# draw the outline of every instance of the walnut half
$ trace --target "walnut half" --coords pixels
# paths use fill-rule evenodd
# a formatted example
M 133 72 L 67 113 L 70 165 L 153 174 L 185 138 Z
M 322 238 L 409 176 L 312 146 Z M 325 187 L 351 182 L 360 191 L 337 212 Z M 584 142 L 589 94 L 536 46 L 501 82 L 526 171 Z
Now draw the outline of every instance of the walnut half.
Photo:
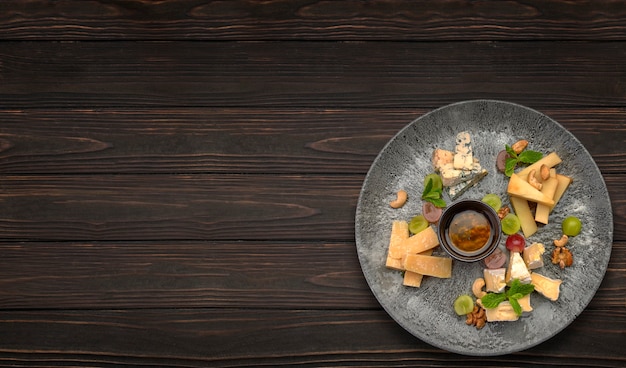
M 553 264 L 558 264 L 561 269 L 571 266 L 573 263 L 573 256 L 569 249 L 565 247 L 558 247 L 553 250 L 551 260 Z

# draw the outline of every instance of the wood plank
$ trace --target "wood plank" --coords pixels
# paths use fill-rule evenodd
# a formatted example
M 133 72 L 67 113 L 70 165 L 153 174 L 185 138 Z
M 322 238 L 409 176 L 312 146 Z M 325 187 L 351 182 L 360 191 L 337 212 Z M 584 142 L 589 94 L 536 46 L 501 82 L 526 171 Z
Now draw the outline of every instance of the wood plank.
M 203 173 L 356 174 L 365 175 L 376 156 L 390 138 L 411 121 L 431 110 L 422 108 L 410 109 L 276 109 L 254 108 L 225 109 L 200 108 L 156 109 L 129 109 L 83 110 L 69 109 L 47 110 L 0 110 L 0 173 L 6 174 L 157 173 Z M 621 173 L 626 156 L 619 143 L 626 140 L 626 131 L 623 126 L 626 116 L 625 108 L 542 108 L 542 112 L 558 121 L 578 138 L 591 154 L 604 174 Z
M 626 16 L 623 3 L 619 1 L 584 2 L 558 1 L 508 1 L 504 3 L 478 3 L 467 0 L 436 2 L 377 1 L 373 2 L 281 0 L 266 1 L 234 0 L 223 2 L 206 2 L 193 0 L 163 1 L 126 0 L 122 2 L 56 0 L 53 5 L 43 0 L 5 0 L 0 3 L 0 33 L 5 40 L 81 40 L 142 39 L 165 40 L 179 39 L 208 40 L 276 40 L 294 39 L 313 40 L 325 39 L 346 40 L 485 40 L 514 39 L 625 40 L 626 30 L 623 20 Z
M 354 216 L 358 198 L 364 177 L 360 175 L 279 175 L 275 176 L 255 175 L 127 175 L 24 175 L 4 176 L 0 182 L 0 229 L 4 240 L 195 240 L 331 240 L 349 241 L 354 239 Z M 615 227 L 614 237 L 616 241 L 626 240 L 625 195 L 626 175 L 613 175 L 605 178 L 612 201 Z
M 229 242 L 204 241 L 184 242 L 6 242 L 0 244 L 0 310 L 65 309 L 222 308 L 267 308 L 276 310 L 285 309 L 341 309 L 360 310 L 381 308 L 369 288 L 361 270 L 353 242 L 263 242 L 251 241 Z M 622 310 L 626 289 L 623 281 L 626 277 L 626 241 L 613 244 L 612 254 L 604 280 L 587 310 Z
M 406 332 L 382 311 L 337 311 L 246 309 L 194 309 L 87 311 L 15 311 L 0 313 L 0 364 L 14 366 L 66 366 L 110 367 L 115 366 L 239 367 L 260 366 L 351 366 L 410 367 L 457 366 L 482 368 L 497 367 L 525 367 L 535 365 L 539 358 L 545 366 L 561 365 L 562 361 L 575 361 L 581 366 L 606 367 L 623 367 L 626 362 L 623 352 L 623 340 L 626 315 L 622 307 L 609 310 L 587 311 L 577 317 L 571 325 L 548 341 L 524 352 L 494 358 L 464 357 L 446 354 L 441 350 L 425 343 Z
M 52 309 L 181 308 L 203 307 L 218 308 L 236 308 L 244 304 L 247 308 L 297 309 L 324 308 L 375 309 L 379 307 L 368 287 L 361 271 L 353 243 L 269 242 L 205 242 L 93 242 L 87 243 L 27 242 L 0 242 L 0 294 L 11 297 L 0 297 L 0 309 L 38 309 L 43 305 Z
M 328 108 L 349 107 L 378 108 L 404 108 L 431 107 L 478 97 L 515 101 L 530 106 L 588 106 L 623 107 L 626 96 L 626 85 L 622 82 L 626 73 L 626 42 L 593 43 L 581 42 L 446 42 L 442 43 L 422 42 L 367 43 L 359 42 L 205 42 L 84 42 L 74 43 L 17 42 L 5 43 L 0 51 L 0 109 L 41 108 L 79 108 L 83 109 L 157 106 L 164 107 L 241 107 Z

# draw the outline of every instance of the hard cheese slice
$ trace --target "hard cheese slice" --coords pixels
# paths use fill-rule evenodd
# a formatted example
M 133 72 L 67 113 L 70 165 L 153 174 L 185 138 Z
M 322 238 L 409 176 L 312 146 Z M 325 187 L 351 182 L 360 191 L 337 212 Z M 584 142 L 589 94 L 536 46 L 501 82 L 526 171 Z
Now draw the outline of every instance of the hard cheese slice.
M 525 199 L 531 202 L 541 203 L 542 204 L 550 207 L 554 205 L 554 200 L 535 188 L 530 184 L 524 180 L 514 173 L 512 174 L 508 184 L 507 193 L 511 196 Z
M 406 270 L 424 275 L 426 275 L 441 278 L 451 278 L 452 259 L 450 258 L 433 256 L 429 256 L 418 254 L 406 254 L 403 264 Z

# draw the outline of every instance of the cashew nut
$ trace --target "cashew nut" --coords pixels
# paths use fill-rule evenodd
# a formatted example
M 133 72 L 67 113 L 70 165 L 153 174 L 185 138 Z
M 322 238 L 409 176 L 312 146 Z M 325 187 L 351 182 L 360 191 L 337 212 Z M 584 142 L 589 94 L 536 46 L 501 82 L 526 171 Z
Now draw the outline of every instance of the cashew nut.
M 475 297 L 479 299 L 486 295 L 486 293 L 483 289 L 484 285 L 485 287 L 485 282 L 484 278 L 476 278 L 473 283 L 472 287 L 472 291 Z
M 542 164 L 540 168 L 540 175 L 542 180 L 545 181 L 549 179 L 550 177 L 550 170 L 547 165 L 543 164 Z
M 520 154 L 528 145 L 529 142 L 526 140 L 519 140 L 511 146 L 511 148 L 516 154 Z
M 528 183 L 532 186 L 538 190 L 541 190 L 542 188 L 542 183 L 539 182 L 535 176 L 536 170 L 534 169 L 532 170 L 531 170 L 528 176 Z
M 563 234 L 561 238 L 562 239 L 554 240 L 554 245 L 557 247 L 562 247 L 566 245 L 568 241 L 568 236 L 564 234 Z
M 395 209 L 402 207 L 406 202 L 408 197 L 408 196 L 407 192 L 403 190 L 399 190 L 397 193 L 397 197 L 395 201 L 390 202 L 390 206 Z

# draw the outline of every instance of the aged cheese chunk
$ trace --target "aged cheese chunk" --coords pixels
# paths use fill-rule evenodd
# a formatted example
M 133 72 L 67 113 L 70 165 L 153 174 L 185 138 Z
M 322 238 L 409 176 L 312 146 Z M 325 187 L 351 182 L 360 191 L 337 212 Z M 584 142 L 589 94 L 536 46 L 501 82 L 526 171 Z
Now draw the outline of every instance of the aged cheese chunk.
M 521 198 L 515 197 L 510 196 L 509 198 L 514 210 L 515 214 L 518 216 L 524 236 L 527 238 L 534 234 L 538 229 L 538 228 L 531 211 L 527 200 Z
M 517 279 L 522 283 L 527 284 L 531 283 L 531 275 L 521 255 L 517 252 L 510 252 L 510 258 L 505 280 L 508 285 L 512 280 Z
M 488 292 L 499 293 L 503 292 L 506 286 L 505 278 L 506 270 L 505 268 L 500 268 L 496 269 L 484 269 L 485 290 Z
M 449 164 L 453 164 L 454 160 L 454 153 L 450 151 L 438 148 L 433 151 L 432 159 L 432 163 L 435 171 L 440 172 L 444 165 Z
M 526 167 L 516 174 L 525 181 L 527 181 L 528 176 L 531 171 L 535 169 L 535 175 L 538 180 L 540 179 L 540 169 L 542 165 L 546 165 L 549 169 L 557 165 L 562 161 L 560 157 L 554 152 L 552 152 L 536 162 Z
M 466 170 L 471 170 L 473 166 L 473 155 L 470 134 L 465 131 L 457 134 L 456 139 L 455 153 L 454 157 L 453 166 L 455 169 Z
M 549 178 L 543 182 L 541 192 L 554 201 L 554 195 L 556 191 L 558 183 L 558 179 L 556 179 L 556 173 L 554 176 Z M 549 219 L 549 215 L 554 205 L 549 206 L 539 203 L 537 206 L 535 216 L 535 221 L 544 224 L 548 224 Z M 551 170 L 554 172 L 554 169 Z
M 485 308 L 486 318 L 488 322 L 505 321 L 514 321 L 518 320 L 518 316 L 515 312 L 511 304 L 507 301 L 503 301 L 495 308 Z
M 555 203 L 551 208 L 551 210 L 555 207 L 558 202 L 559 202 L 566 190 L 572 182 L 573 180 L 572 178 L 564 175 L 559 174 L 555 174 L 558 182 L 556 190 L 554 194 L 554 198 L 553 199 Z
M 418 254 L 406 254 L 403 265 L 406 270 L 424 275 L 426 275 L 441 278 L 450 278 L 452 273 L 452 259 L 445 257 L 429 256 Z
M 406 253 L 406 249 L 403 243 L 404 240 L 409 238 L 408 222 L 404 221 L 393 221 L 388 250 L 386 263 L 386 267 L 399 270 L 403 270 L 402 259 Z
M 405 271 L 404 273 L 403 284 L 404 286 L 415 287 L 420 287 L 424 275 L 417 273 L 409 271 Z M 433 253 L 433 249 L 430 249 L 420 254 L 429 256 Z
M 533 244 L 525 248 L 523 252 L 523 258 L 526 265 L 529 270 L 536 269 L 544 266 L 544 264 L 542 256 L 545 251 L 545 246 L 541 243 L 533 243 Z
M 414 235 L 400 240 L 402 248 L 404 252 L 403 255 L 407 253 L 414 254 L 418 254 L 435 247 L 439 245 L 439 240 L 436 232 L 433 226 L 430 226 L 422 231 Z
M 556 279 L 552 279 L 548 277 L 539 274 L 535 272 L 531 274 L 532 281 L 531 283 L 535 286 L 535 290 L 547 298 L 552 301 L 556 301 L 558 299 L 560 292 L 560 286 L 563 280 Z
M 512 174 L 507 187 L 507 193 L 511 196 L 522 198 L 527 200 L 531 202 L 535 202 L 543 204 L 550 207 L 554 205 L 554 200 L 535 188 L 527 182 L 514 173 Z

